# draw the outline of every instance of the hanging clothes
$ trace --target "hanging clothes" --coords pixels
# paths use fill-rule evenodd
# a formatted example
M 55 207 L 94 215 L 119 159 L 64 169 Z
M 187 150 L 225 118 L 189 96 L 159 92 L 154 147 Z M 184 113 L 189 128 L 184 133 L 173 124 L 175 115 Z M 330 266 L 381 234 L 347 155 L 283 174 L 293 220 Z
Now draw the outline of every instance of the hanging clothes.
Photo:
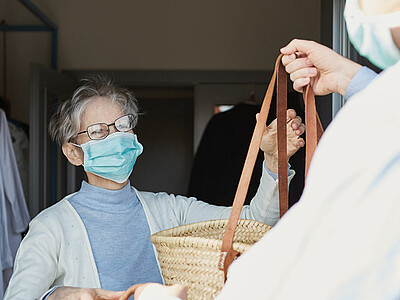
M 15 120 L 10 119 L 12 120 L 8 120 L 8 124 L 12 142 L 14 152 L 22 185 L 26 201 L 29 202 L 29 143 L 28 136 L 24 129 L 28 126 Z
M 231 206 L 239 180 L 256 121 L 255 115 L 260 111 L 259 105 L 241 103 L 236 105 L 230 110 L 216 114 L 211 119 L 207 125 L 197 150 L 193 165 L 188 191 L 188 196 L 193 196 L 206 202 L 211 204 L 223 206 Z M 261 178 L 263 157 L 261 151 L 258 156 L 246 199 L 245 204 L 249 204 L 256 192 Z
M 0 209 L 1 207 L 0 216 L 0 271 L 0 295 L 3 296 L 5 290 L 12 272 L 12 267 L 16 252 L 21 241 L 21 233 L 26 230 L 30 219 L 26 203 L 13 147 L 7 120 L 4 111 L 0 108 Z
M 204 132 L 194 159 L 187 195 L 195 197 L 211 204 L 222 206 L 231 206 L 233 201 L 256 122 L 255 116 L 260 110 L 260 105 L 254 105 L 255 101 L 247 101 L 236 105 L 230 110 L 216 114 L 209 121 Z M 296 171 L 296 175 L 291 182 L 289 189 L 289 205 L 296 203 L 301 196 L 304 185 L 304 148 L 300 148 L 290 159 L 291 168 Z M 264 156 L 260 150 L 258 155 L 246 198 L 245 205 L 249 204 L 256 192 L 259 184 Z M 288 108 L 293 108 L 304 121 L 304 105 L 300 94 L 296 92 L 288 92 Z M 276 103 L 274 95 L 267 121 L 269 125 L 276 117 Z

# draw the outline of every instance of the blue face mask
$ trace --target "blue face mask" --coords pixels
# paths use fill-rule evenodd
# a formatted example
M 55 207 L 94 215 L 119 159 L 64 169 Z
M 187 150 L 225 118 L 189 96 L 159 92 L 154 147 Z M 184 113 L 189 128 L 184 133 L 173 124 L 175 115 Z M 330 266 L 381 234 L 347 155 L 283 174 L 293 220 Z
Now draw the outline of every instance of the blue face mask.
M 128 179 L 131 174 L 137 158 L 143 151 L 143 146 L 139 143 L 135 134 L 123 132 L 119 132 L 108 135 L 104 140 L 92 140 L 81 145 L 75 145 L 81 147 L 84 153 L 84 170 L 106 179 L 119 183 L 123 183 Z
M 359 6 L 359 0 L 347 0 L 344 14 L 347 26 L 347 32 L 352 43 L 359 53 L 367 58 L 374 64 L 380 68 L 383 69 L 390 67 L 400 60 L 400 52 L 393 40 L 390 29 L 396 27 L 400 26 L 400 11 L 388 14 L 384 14 L 372 16 L 366 16 Z

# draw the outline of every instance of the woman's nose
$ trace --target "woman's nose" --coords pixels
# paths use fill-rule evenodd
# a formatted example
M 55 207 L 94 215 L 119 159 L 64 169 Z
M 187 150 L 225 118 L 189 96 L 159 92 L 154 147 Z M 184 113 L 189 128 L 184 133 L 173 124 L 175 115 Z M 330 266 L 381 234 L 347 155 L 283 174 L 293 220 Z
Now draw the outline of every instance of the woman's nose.
M 117 132 L 118 132 L 118 131 L 115 126 L 116 125 L 111 125 L 113 126 L 109 126 L 109 134 L 111 134 Z

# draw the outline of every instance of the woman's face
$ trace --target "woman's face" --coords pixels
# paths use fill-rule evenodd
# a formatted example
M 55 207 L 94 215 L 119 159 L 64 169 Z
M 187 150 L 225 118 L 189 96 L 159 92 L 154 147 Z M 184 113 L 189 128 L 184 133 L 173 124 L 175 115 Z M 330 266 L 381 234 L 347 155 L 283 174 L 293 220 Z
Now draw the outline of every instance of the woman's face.
M 105 97 L 95 97 L 86 107 L 81 117 L 81 122 L 80 131 L 86 131 L 88 126 L 94 124 L 99 123 L 103 123 L 110 124 L 115 122 L 115 120 L 124 115 L 124 114 L 118 104 L 114 103 L 109 99 Z M 91 140 L 86 133 L 82 133 L 77 136 L 77 143 L 82 144 Z M 109 126 L 109 135 L 116 132 L 115 126 Z
M 82 114 L 79 132 L 86 131 L 88 126 L 99 123 L 111 124 L 124 115 L 119 105 L 117 104 L 113 104 L 111 100 L 106 97 L 95 97 L 86 107 Z M 71 143 L 64 143 L 62 146 L 62 151 L 72 165 L 79 166 L 84 164 L 84 153 L 82 149 Z M 126 184 L 126 182 L 122 184 L 114 182 L 110 180 L 102 178 L 90 172 L 86 172 L 90 184 L 109 189 L 119 189 Z M 83 133 L 76 136 L 75 143 L 80 145 L 90 141 L 91 140 L 87 134 L 88 133 Z M 109 126 L 109 134 L 113 134 L 118 130 L 113 126 Z M 127 132 L 133 132 L 132 130 Z

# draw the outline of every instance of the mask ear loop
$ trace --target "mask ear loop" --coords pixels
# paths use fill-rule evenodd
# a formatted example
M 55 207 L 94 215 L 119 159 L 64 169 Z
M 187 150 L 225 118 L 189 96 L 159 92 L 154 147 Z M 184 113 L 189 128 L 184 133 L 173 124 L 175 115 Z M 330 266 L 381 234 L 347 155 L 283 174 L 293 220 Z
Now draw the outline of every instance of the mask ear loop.
M 71 144 L 77 147 L 82 148 L 82 146 L 72 142 L 68 142 Z
M 82 149 L 83 153 L 84 152 L 82 146 L 77 144 L 70 141 L 68 143 L 72 144 L 72 145 Z M 82 165 L 84 167 L 85 167 L 83 162 Z

